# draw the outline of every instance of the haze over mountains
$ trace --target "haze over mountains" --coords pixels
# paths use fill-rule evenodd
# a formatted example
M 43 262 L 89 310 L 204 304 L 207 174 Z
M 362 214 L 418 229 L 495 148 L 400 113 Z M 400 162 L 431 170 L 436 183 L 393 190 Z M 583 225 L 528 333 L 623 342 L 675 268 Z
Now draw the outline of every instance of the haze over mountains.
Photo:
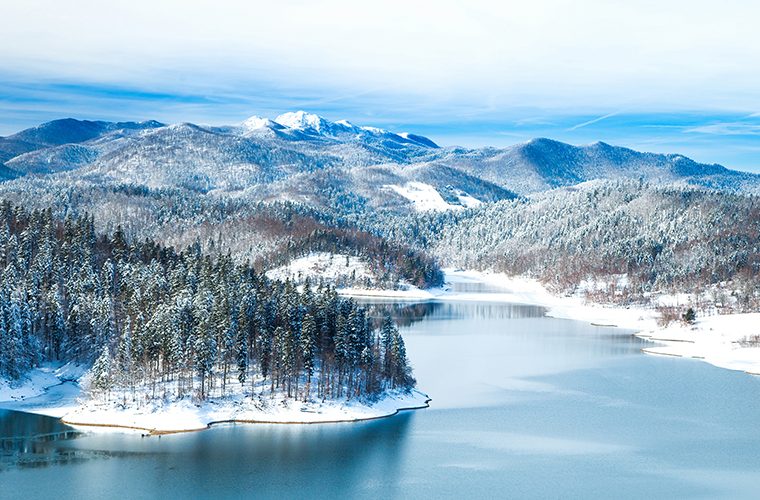
M 687 185 L 735 192 L 760 193 L 760 175 L 731 170 L 719 165 L 700 164 L 681 155 L 644 153 L 599 142 L 580 147 L 542 138 L 505 148 L 483 148 L 441 147 L 426 137 L 408 133 L 396 133 L 373 127 L 358 126 L 346 121 L 332 121 L 300 110 L 270 119 L 253 117 L 235 126 L 206 126 L 187 123 L 168 125 L 157 122 L 109 122 L 66 119 L 49 122 L 0 139 L 0 178 L 23 184 L 27 179 L 45 177 L 54 184 L 81 182 L 111 185 L 140 185 L 151 189 L 176 188 L 201 193 L 225 194 L 257 201 L 288 200 L 305 202 L 320 208 L 343 204 L 397 211 L 458 208 L 522 196 L 596 179 L 637 179 L 656 185 Z

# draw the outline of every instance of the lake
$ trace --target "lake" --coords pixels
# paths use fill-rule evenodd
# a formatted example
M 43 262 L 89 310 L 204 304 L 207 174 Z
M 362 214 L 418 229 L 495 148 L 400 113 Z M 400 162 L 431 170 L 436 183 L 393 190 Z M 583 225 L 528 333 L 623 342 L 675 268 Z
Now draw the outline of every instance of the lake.
M 640 352 L 643 342 L 622 330 L 545 317 L 541 307 L 488 302 L 486 292 L 482 302 L 379 303 L 374 309 L 390 309 L 399 318 L 419 387 L 433 398 L 431 408 L 364 423 L 312 425 L 244 425 L 217 427 L 204 432 L 147 438 L 121 434 L 58 435 L 67 428 L 54 419 L 0 410 L 0 435 L 4 436 L 0 469 L 0 498 L 70 497 L 84 499 L 110 497 L 155 498 L 532 498 L 641 498 L 705 497 L 756 498 L 760 482 L 760 380 L 746 374 L 719 369 L 697 361 L 646 356 Z M 53 435 L 45 440 L 22 438 L 36 434 Z

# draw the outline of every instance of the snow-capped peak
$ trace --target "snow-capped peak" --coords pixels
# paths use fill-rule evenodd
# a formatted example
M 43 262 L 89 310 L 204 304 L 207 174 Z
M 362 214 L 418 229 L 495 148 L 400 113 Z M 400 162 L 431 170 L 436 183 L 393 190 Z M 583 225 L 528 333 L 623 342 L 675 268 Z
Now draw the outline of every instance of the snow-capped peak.
M 241 126 L 249 130 L 256 130 L 266 128 L 271 128 L 275 123 L 271 120 L 267 118 L 263 118 L 258 116 L 253 116 L 243 121 Z
M 326 129 L 329 128 L 330 122 L 318 115 L 310 113 L 300 110 L 300 111 L 284 113 L 275 118 L 275 122 L 290 128 L 302 130 L 310 128 L 318 132 L 321 132 Z

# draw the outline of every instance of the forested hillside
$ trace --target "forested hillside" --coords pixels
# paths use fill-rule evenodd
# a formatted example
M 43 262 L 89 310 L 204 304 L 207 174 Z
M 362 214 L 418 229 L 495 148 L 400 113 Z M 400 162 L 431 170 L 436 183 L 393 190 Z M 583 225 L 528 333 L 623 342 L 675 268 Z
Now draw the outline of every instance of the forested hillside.
M 760 272 L 760 200 L 756 197 L 685 188 L 652 187 L 640 182 L 597 182 L 552 191 L 527 199 L 497 203 L 457 214 L 427 214 L 410 217 L 389 217 L 374 224 L 374 230 L 391 239 L 405 241 L 419 249 L 427 249 L 444 266 L 500 271 L 513 275 L 531 275 L 564 292 L 571 292 L 585 283 L 596 300 L 646 302 L 652 293 L 697 293 L 714 291 L 713 303 L 743 311 L 757 310 L 760 305 L 760 287 L 756 279 Z
M 90 215 L 57 220 L 49 209 L 28 211 L 4 201 L 0 206 L 0 264 L 3 268 L 0 286 L 0 375 L 15 379 L 43 360 L 69 360 L 93 364 L 93 388 L 105 392 L 121 387 L 158 397 L 195 397 L 224 396 L 233 385 L 266 386 L 291 398 L 370 396 L 388 388 L 408 388 L 414 384 L 401 337 L 392 322 L 386 321 L 380 329 L 355 302 L 340 298 L 330 286 L 307 285 L 300 293 L 292 283 L 270 281 L 249 266 L 235 263 L 229 256 L 204 254 L 196 243 L 180 253 L 149 240 L 130 241 L 119 228 L 112 234 L 98 234 Z
M 31 208 L 43 209 L 50 208 L 55 217 L 93 215 L 96 232 L 113 233 L 118 226 L 132 240 L 150 239 L 181 250 L 197 243 L 203 252 L 229 254 L 238 263 L 249 262 L 262 272 L 313 252 L 327 251 L 359 257 L 365 260 L 373 276 L 370 283 L 363 282 L 358 285 L 376 288 L 394 288 L 404 283 L 422 287 L 437 286 L 442 283 L 442 275 L 433 258 L 412 249 L 402 242 L 391 243 L 362 229 L 348 218 L 339 216 L 342 210 L 325 210 L 294 202 L 257 202 L 244 198 L 219 197 L 175 188 L 154 189 L 133 185 L 99 185 L 87 183 L 71 184 L 46 178 L 28 180 L 22 184 L 0 185 L 0 198 Z

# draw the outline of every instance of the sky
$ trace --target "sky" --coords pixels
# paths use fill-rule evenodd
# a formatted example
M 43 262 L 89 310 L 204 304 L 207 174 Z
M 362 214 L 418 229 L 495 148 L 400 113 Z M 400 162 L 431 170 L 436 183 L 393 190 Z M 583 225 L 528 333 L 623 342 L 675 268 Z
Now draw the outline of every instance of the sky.
M 252 115 L 273 117 L 285 111 L 303 109 L 333 119 L 424 134 L 444 145 L 505 146 L 539 136 L 579 144 L 602 141 L 646 151 L 680 153 L 702 161 L 760 173 L 760 2 L 745 0 L 629 0 L 377 1 L 310 0 L 280 1 L 169 0 L 23 0 L 4 4 L 0 18 L 0 136 L 46 121 L 69 116 L 83 119 L 184 121 L 213 124 L 234 124 Z

